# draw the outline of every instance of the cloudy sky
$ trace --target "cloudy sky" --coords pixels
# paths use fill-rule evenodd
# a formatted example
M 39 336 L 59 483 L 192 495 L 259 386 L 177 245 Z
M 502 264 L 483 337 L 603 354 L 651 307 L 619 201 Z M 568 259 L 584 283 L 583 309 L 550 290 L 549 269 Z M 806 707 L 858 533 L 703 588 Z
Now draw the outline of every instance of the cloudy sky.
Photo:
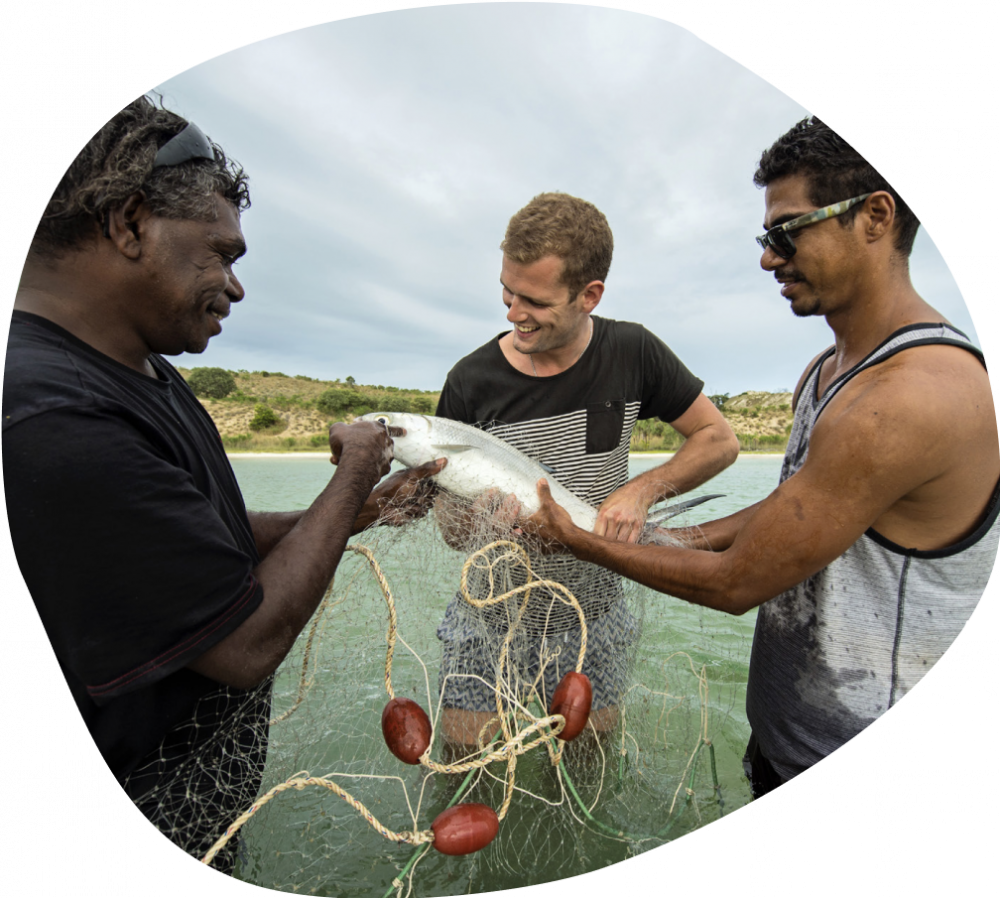
M 253 207 L 243 218 L 250 251 L 237 270 L 248 294 L 203 356 L 183 356 L 178 364 L 279 371 L 330 379 L 352 375 L 360 382 L 437 390 L 453 362 L 507 327 L 498 284 L 501 239 L 509 216 L 540 191 L 559 189 L 591 200 L 608 216 L 617 247 L 600 315 L 642 322 L 672 347 L 713 393 L 791 389 L 809 358 L 830 342 L 823 320 L 795 320 L 771 276 L 759 270 L 755 235 L 762 231 L 763 195 L 750 181 L 760 151 L 809 111 L 681 27 L 633 12 L 571 5 L 507 4 L 443 7 L 389 12 L 321 25 L 258 42 L 207 61 L 158 85 L 168 107 L 193 120 L 243 164 L 251 177 Z M 931 240 L 922 231 L 911 263 L 916 287 L 961 329 L 973 327 L 960 294 Z

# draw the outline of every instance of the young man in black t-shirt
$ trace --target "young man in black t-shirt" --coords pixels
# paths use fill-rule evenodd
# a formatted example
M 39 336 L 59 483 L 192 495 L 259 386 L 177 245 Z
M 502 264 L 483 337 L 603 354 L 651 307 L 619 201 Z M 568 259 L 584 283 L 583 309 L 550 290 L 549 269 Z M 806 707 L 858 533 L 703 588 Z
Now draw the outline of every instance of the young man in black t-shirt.
M 458 362 L 448 374 L 436 414 L 486 428 L 552 469 L 556 480 L 599 509 L 595 533 L 631 543 L 639 539 L 650 505 L 700 485 L 736 460 L 739 445 L 720 413 L 701 391 L 702 385 L 664 343 L 640 325 L 591 315 L 602 298 L 614 240 L 604 215 L 591 204 L 566 194 L 544 193 L 511 218 L 503 244 L 501 281 L 508 320 L 515 326 Z M 535 576 L 558 580 L 573 592 L 598 596 L 583 607 L 588 620 L 588 646 L 584 669 L 594 686 L 593 723 L 598 730 L 613 727 L 626 671 L 622 659 L 638 632 L 635 622 L 625 607 L 618 578 L 562 554 L 531 560 Z M 442 731 L 450 743 L 473 746 L 480 729 L 494 712 L 492 681 L 496 640 L 485 639 L 470 625 L 463 601 L 457 597 L 450 603 L 437 635 L 444 642 Z M 628 481 L 628 452 L 632 430 L 637 420 L 654 417 L 670 422 L 687 440 L 669 462 Z M 557 638 L 566 657 L 576 658 L 580 629 L 576 615 L 528 606 L 525 622 L 541 639 Z M 546 671 L 545 693 L 550 698 L 560 669 L 551 665 Z M 455 545 L 462 542 L 456 528 L 445 534 Z M 513 521 L 517 511 L 507 503 L 505 511 Z

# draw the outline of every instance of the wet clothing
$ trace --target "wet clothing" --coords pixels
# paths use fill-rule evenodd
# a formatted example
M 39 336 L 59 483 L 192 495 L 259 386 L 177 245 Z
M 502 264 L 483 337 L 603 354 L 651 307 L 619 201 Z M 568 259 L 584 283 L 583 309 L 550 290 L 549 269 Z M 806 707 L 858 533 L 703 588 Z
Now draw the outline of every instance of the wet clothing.
M 788 780 L 829 754 L 874 721 L 912 688 L 949 647 L 970 616 L 984 590 L 995 560 L 1000 536 L 998 491 L 994 491 L 988 510 L 973 533 L 952 546 L 927 552 L 899 546 L 871 528 L 828 567 L 759 607 L 751 656 L 747 700 L 747 714 L 760 750 L 781 780 Z M 796 474 L 807 458 L 810 434 L 824 408 L 855 375 L 901 352 L 930 344 L 960 346 L 982 360 L 982 354 L 962 333 L 944 324 L 918 324 L 897 331 L 855 368 L 832 383 L 821 397 L 818 392 L 819 371 L 832 348 L 813 366 L 801 389 L 781 476 L 782 481 Z
M 458 362 L 449 373 L 438 404 L 437 415 L 484 428 L 547 467 L 554 478 L 580 498 L 596 507 L 628 480 L 628 452 L 635 421 L 655 417 L 671 422 L 681 416 L 701 393 L 703 385 L 662 341 L 639 324 L 591 316 L 594 331 L 589 346 L 572 368 L 551 377 L 537 378 L 518 371 L 505 359 L 497 337 Z M 625 606 L 619 576 L 564 554 L 531 558 L 535 579 L 553 579 L 565 585 L 579 600 L 587 618 L 603 636 L 600 650 L 595 643 L 592 666 L 616 653 L 621 659 L 638 636 L 639 626 Z M 494 681 L 493 666 L 474 629 L 484 621 L 495 634 L 484 643 L 498 645 L 506 629 L 508 610 L 471 611 L 460 595 L 452 599 L 437 635 L 446 644 L 441 683 L 457 658 L 465 658 L 463 670 L 473 672 L 470 659 L 481 658 L 479 674 L 489 683 Z M 578 614 L 551 594 L 534 593 L 522 621 L 535 659 L 543 636 L 562 644 L 573 668 L 577 658 L 568 645 L 580 643 Z M 483 711 L 478 681 L 453 679 L 445 693 L 445 706 Z M 622 660 L 606 672 L 606 688 L 595 685 L 593 709 L 616 704 L 628 673 Z M 607 616 L 617 622 L 614 628 L 596 624 Z M 483 594 L 487 587 L 472 585 L 473 594 Z M 531 658 L 523 663 L 531 670 L 537 662 Z
M 147 377 L 106 356 L 46 319 L 16 311 L 11 324 L 3 392 L 3 463 L 7 507 L 15 555 L 75 701 L 106 762 L 133 799 L 151 818 L 203 814 L 205 805 L 179 810 L 183 798 L 212 803 L 213 825 L 232 810 L 241 811 L 256 793 L 264 760 L 271 688 L 227 689 L 185 667 L 234 630 L 259 606 L 264 593 L 253 572 L 259 560 L 242 497 L 214 424 L 176 370 L 158 355 L 149 356 L 157 378 Z M 192 853 L 207 848 L 193 821 L 155 820 L 157 825 Z

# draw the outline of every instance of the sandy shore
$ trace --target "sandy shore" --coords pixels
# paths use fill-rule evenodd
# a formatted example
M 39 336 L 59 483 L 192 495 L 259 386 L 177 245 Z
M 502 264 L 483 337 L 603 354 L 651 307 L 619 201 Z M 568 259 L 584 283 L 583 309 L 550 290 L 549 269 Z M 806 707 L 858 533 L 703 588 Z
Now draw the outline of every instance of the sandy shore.
M 285 451 L 276 451 L 272 452 L 226 452 L 228 458 L 308 458 L 313 459 L 320 458 L 329 459 L 331 456 L 329 452 L 286 451 Z
M 275 457 L 284 458 L 329 458 L 331 453 L 298 451 L 276 451 L 272 452 L 227 452 L 227 458 L 271 458 Z M 630 453 L 629 458 L 668 458 L 674 456 L 672 452 L 646 452 L 642 453 Z
M 231 458 L 322 458 L 326 459 L 330 458 L 330 453 L 319 452 L 291 451 L 286 452 L 276 451 L 274 452 L 227 452 L 227 457 Z M 629 453 L 629 459 L 646 458 L 671 458 L 676 453 L 670 452 L 641 452 L 639 453 Z M 740 457 L 783 457 L 783 453 L 751 452 L 743 452 Z

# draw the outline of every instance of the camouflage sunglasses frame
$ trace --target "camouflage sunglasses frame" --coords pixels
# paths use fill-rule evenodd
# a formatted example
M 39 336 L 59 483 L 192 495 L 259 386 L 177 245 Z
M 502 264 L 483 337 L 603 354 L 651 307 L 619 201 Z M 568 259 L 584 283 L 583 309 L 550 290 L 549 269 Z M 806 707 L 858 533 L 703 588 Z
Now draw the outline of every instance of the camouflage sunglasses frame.
M 827 219 L 842 215 L 852 207 L 868 198 L 872 193 L 866 193 L 822 208 L 795 218 L 770 229 L 763 235 L 756 237 L 757 242 L 763 250 L 770 248 L 783 259 L 790 259 L 797 251 L 790 233 L 791 232 Z

